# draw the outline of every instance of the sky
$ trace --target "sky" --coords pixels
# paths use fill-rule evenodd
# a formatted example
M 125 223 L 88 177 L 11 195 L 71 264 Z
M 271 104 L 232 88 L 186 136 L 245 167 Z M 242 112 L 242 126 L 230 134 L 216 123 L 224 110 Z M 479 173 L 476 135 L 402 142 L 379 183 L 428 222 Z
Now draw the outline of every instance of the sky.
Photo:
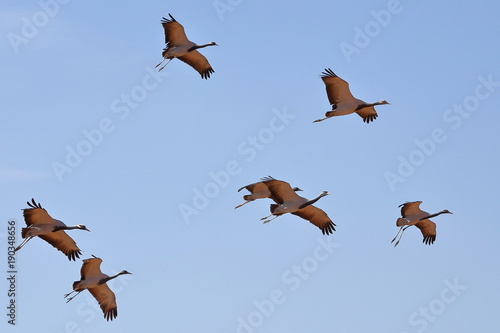
M 500 157 L 498 153 L 500 88 L 498 1 L 429 2 L 405 0 L 289 2 L 240 0 L 117 2 L 41 0 L 2 3 L 0 14 L 1 91 L 0 244 L 4 279 L 0 279 L 3 332 L 134 332 L 138 331 L 248 333 L 285 332 L 498 332 L 500 227 L 491 214 L 498 201 Z M 94 255 L 103 259 L 102 271 L 110 275 L 124 269 L 132 273 L 109 282 L 118 302 L 118 318 L 107 323 L 91 294 L 85 291 L 67 305 L 63 297 L 80 276 L 81 259 L 73 263 L 41 239 L 33 239 L 15 255 L 15 296 L 9 297 L 8 236 L 9 220 L 15 227 L 15 244 L 21 243 L 22 210 L 33 197 L 54 217 L 69 225 L 84 224 L 92 232 L 68 231 L 82 250 L 81 260 Z M 243 200 L 239 188 L 269 175 L 303 189 L 301 195 L 312 199 L 324 190 L 332 193 L 315 203 L 335 222 L 337 231 L 327 237 L 308 222 L 288 213 L 264 225 L 259 219 L 269 214 L 270 199 L 258 200 L 234 210 Z M 214 41 L 219 45 L 201 49 L 216 72 L 206 81 L 182 61 L 174 60 L 159 74 L 154 67 L 161 59 L 164 37 L 160 19 L 170 13 L 183 25 L 190 40 L 200 44 Z M 378 119 L 367 125 L 355 114 L 312 123 L 330 109 L 320 74 L 327 67 L 349 82 L 353 95 L 370 103 L 384 98 L 392 104 L 377 106 Z M 424 245 L 418 228 L 408 228 L 396 249 L 390 242 L 398 230 L 394 222 L 400 215 L 400 203 L 422 200 L 421 209 L 433 213 L 447 208 L 454 214 L 436 216 L 437 238 L 433 245 Z M 13 326 L 6 306 L 15 301 Z

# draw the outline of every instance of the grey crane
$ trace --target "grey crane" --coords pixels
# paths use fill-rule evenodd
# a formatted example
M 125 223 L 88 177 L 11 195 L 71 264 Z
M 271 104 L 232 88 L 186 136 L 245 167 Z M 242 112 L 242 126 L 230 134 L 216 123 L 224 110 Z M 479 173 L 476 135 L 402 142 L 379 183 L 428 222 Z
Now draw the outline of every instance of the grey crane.
M 246 189 L 252 194 L 244 195 L 243 198 L 246 201 L 241 204 L 236 206 L 235 209 L 240 207 L 248 203 L 257 199 L 268 198 L 272 195 L 267 186 L 264 182 L 267 180 L 272 180 L 272 177 L 268 176 L 269 177 L 263 177 L 260 182 L 253 183 L 242 187 L 237 191 L 239 192 L 244 189 Z M 303 191 L 297 187 L 293 187 L 292 190 L 295 191 Z
M 423 243 L 430 245 L 433 244 L 436 238 L 436 224 L 429 219 L 442 214 L 453 214 L 446 209 L 434 214 L 429 214 L 428 212 L 422 211 L 419 207 L 422 201 L 416 201 L 414 202 L 408 202 L 400 205 L 397 207 L 401 207 L 401 213 L 402 217 L 397 219 L 396 224 L 400 228 L 398 232 L 391 242 L 392 243 L 399 237 L 394 246 L 398 245 L 403 234 L 406 229 L 411 226 L 414 225 L 419 228 L 423 236 Z
M 321 198 L 331 193 L 324 191 L 317 197 L 310 200 L 297 195 L 289 183 L 272 178 L 264 181 L 265 184 L 271 193 L 270 198 L 276 202 L 276 204 L 271 204 L 270 207 L 271 215 L 262 218 L 263 223 L 267 223 L 280 216 L 286 213 L 290 213 L 298 216 L 317 226 L 321 230 L 323 234 L 328 235 L 335 231 L 335 225 L 324 211 L 312 205 Z
M 87 289 L 98 302 L 103 312 L 104 317 L 107 321 L 115 319 L 117 316 L 117 307 L 115 294 L 113 292 L 106 283 L 111 280 L 123 274 L 131 274 L 129 271 L 123 270 L 114 275 L 109 276 L 101 272 L 100 267 L 103 260 L 93 255 L 93 258 L 83 260 L 83 263 L 81 269 L 81 280 L 73 282 L 73 290 L 69 293 L 65 294 L 64 297 L 67 298 L 66 302 L 69 302 L 81 292 Z M 68 296 L 75 292 L 76 294 L 71 297 Z
M 23 215 L 27 227 L 22 229 L 21 234 L 24 239 L 19 246 L 16 247 L 14 251 L 20 250 L 28 241 L 37 236 L 44 240 L 63 253 L 67 256 L 69 260 L 74 260 L 81 255 L 81 251 L 77 246 L 75 242 L 70 236 L 66 234 L 64 230 L 68 230 L 77 229 L 89 231 L 86 226 L 80 224 L 72 226 L 68 226 L 60 220 L 53 219 L 43 207 L 32 198 L 32 201 L 26 203 L 32 208 L 23 209 Z
M 385 99 L 374 103 L 367 103 L 354 97 L 349 90 L 349 84 L 338 76 L 330 69 L 326 68 L 321 77 L 326 86 L 326 90 L 329 101 L 332 106 L 332 110 L 325 113 L 326 117 L 313 121 L 315 122 L 319 122 L 334 116 L 338 116 L 350 114 L 355 112 L 362 117 L 364 122 L 368 123 L 376 119 L 378 116 L 374 106 L 378 105 L 389 104 Z
M 218 46 L 215 42 L 199 45 L 189 41 L 185 33 L 183 26 L 174 19 L 170 13 L 169 14 L 170 19 L 163 17 L 161 22 L 163 26 L 165 35 L 165 43 L 166 45 L 162 53 L 163 59 L 156 67 L 160 66 L 164 61 L 168 59 L 167 63 L 157 71 L 161 71 L 172 59 L 177 58 L 186 63 L 198 71 L 203 79 L 209 78 L 211 73 L 215 73 L 213 69 L 206 58 L 196 50 L 198 49 L 213 45 Z

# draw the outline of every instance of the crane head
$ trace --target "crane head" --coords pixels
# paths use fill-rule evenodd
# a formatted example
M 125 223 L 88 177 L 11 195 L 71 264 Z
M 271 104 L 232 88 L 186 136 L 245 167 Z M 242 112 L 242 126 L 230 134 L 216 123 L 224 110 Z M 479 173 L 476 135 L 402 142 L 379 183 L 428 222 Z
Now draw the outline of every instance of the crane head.
M 90 232 L 89 228 L 88 230 L 87 227 L 84 225 L 79 224 L 75 226 L 77 227 L 77 229 L 85 230 Z
M 385 104 L 391 104 L 385 100 L 381 100 L 377 102 L 379 103 L 378 104 L 382 105 Z
M 448 214 L 454 214 L 446 209 L 444 210 L 442 210 L 441 213 L 443 214 L 447 213 Z
M 219 46 L 218 44 L 214 42 L 211 42 L 209 43 L 210 45 Z
M 296 191 L 294 192 L 299 191 L 303 191 L 301 189 L 297 187 L 293 187 L 293 189 L 292 187 L 293 191 Z
M 122 274 L 133 274 L 125 270 L 123 270 L 119 272 L 120 276 Z

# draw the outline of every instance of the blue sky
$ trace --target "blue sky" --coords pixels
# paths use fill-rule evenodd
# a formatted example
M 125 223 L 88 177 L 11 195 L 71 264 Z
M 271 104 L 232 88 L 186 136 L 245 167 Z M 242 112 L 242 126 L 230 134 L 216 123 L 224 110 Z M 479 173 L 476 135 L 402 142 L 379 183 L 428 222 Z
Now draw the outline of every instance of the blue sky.
M 25 202 L 34 197 L 52 216 L 69 224 L 85 224 L 92 232 L 69 231 L 83 251 L 82 259 L 95 255 L 103 259 L 102 270 L 111 275 L 124 268 L 134 274 L 117 278 L 110 286 L 117 293 L 118 319 L 107 323 L 87 291 L 66 305 L 63 296 L 78 278 L 81 262 L 73 262 L 38 238 L 31 241 L 17 255 L 16 326 L 9 325 L 5 314 L 2 331 L 77 332 L 119 332 L 158 329 L 175 332 L 430 332 L 498 332 L 498 264 L 500 226 L 492 216 L 498 197 L 500 157 L 497 149 L 500 94 L 498 3 L 491 1 L 470 2 L 372 1 L 321 1 L 311 2 L 222 0 L 218 1 L 123 1 L 117 4 L 55 0 L 3 4 L 0 12 L 2 117 L 0 125 L 1 153 L 0 180 L 2 192 L 0 241 L 6 270 L 8 220 L 16 220 L 18 244 Z M 301 194 L 312 199 L 324 190 L 333 193 L 317 202 L 338 226 L 330 237 L 297 216 L 285 215 L 264 226 L 259 219 L 269 214 L 269 200 L 260 200 L 234 210 L 243 200 L 237 189 L 270 174 L 304 190 Z M 153 68 L 161 59 L 164 38 L 160 18 L 170 13 L 184 26 L 189 38 L 198 43 L 214 41 L 220 46 L 201 50 L 216 71 L 207 81 L 181 61 L 173 60 L 159 75 Z M 379 118 L 367 125 L 355 114 L 312 123 L 330 109 L 320 74 L 327 67 L 349 82 L 353 95 L 370 103 L 384 98 L 392 104 L 377 107 Z M 397 232 L 398 204 L 422 199 L 421 208 L 432 213 L 447 208 L 455 214 L 435 217 L 438 235 L 434 245 L 424 245 L 418 228 L 409 228 L 396 249 L 389 243 Z M 5 313 L 9 298 L 3 291 L 0 299 Z M 8 280 L 1 279 L 0 290 L 6 290 Z

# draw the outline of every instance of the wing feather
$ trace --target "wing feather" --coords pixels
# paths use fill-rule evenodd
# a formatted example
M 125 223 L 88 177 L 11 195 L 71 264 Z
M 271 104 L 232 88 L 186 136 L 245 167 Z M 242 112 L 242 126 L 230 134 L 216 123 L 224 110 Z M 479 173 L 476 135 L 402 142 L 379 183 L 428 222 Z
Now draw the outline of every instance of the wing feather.
M 267 185 L 262 182 L 258 182 L 244 186 L 239 189 L 238 188 L 238 192 L 244 189 L 247 189 L 249 192 L 253 193 L 258 192 L 263 192 L 268 190 Z
M 23 209 L 23 214 L 25 222 L 27 226 L 31 226 L 33 224 L 48 224 L 52 223 L 54 219 L 50 216 L 46 210 L 42 208 L 26 208 L 28 209 Z
M 300 199 L 301 197 L 297 195 L 290 185 L 289 183 L 279 180 L 274 179 L 270 179 L 263 182 L 268 188 L 271 193 L 271 197 L 276 203 L 281 204 L 285 202 L 291 202 Z
M 198 71 L 203 79 L 208 79 L 211 73 L 215 73 L 213 69 L 206 58 L 200 53 L 196 49 L 190 52 L 177 58 L 186 63 L 192 67 L 197 71 Z
M 115 294 L 113 292 L 106 284 L 102 284 L 98 286 L 88 289 L 89 291 L 98 302 L 104 314 L 104 318 L 108 321 L 115 319 L 117 316 L 117 307 Z
M 83 262 L 81 269 L 81 280 L 85 280 L 87 275 L 88 276 L 99 276 L 103 274 L 100 269 L 100 266 L 102 262 L 102 259 L 95 257 L 94 258 L 84 259 Z
M 47 242 L 57 249 L 62 252 L 67 256 L 69 260 L 76 260 L 81 254 L 81 250 L 77 246 L 74 240 L 63 230 L 59 230 L 59 231 L 47 233 L 48 234 L 38 235 L 39 237 Z
M 326 90 L 329 101 L 331 105 L 337 105 L 344 102 L 350 102 L 355 99 L 351 93 L 349 88 L 349 84 L 344 80 L 337 76 L 331 69 L 328 68 L 323 72 L 321 77 L 326 86 Z
M 364 122 L 369 123 L 372 121 L 374 121 L 378 116 L 378 115 L 374 107 L 372 106 L 368 107 L 366 107 L 356 110 L 356 113 L 361 117 L 362 117 Z
M 421 209 L 419 207 L 422 202 L 423 201 L 416 201 L 414 202 L 407 202 L 403 204 L 402 204 L 398 207 L 401 207 L 401 216 L 403 217 L 412 215 L 416 215 L 422 213 Z
M 189 40 L 188 40 L 184 30 L 184 27 L 173 18 L 169 12 L 170 19 L 163 17 L 161 22 L 164 29 L 165 37 L 165 42 L 167 45 L 167 47 L 189 44 Z
M 416 223 L 415 226 L 419 228 L 422 233 L 423 237 L 423 242 L 428 245 L 433 244 L 436 238 L 436 224 L 427 218 Z
M 309 205 L 297 211 L 292 213 L 293 214 L 298 216 L 308 221 L 316 226 L 321 229 L 321 230 L 324 235 L 329 235 L 335 231 L 335 225 L 328 216 L 323 210 L 312 205 Z

